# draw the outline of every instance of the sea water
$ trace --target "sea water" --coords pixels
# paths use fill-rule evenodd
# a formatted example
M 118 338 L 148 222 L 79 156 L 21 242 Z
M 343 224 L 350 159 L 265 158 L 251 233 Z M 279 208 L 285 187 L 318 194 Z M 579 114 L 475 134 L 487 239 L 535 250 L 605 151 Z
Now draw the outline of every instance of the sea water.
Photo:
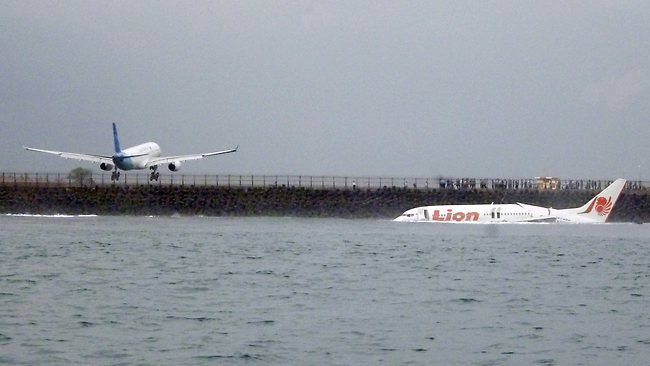
M 0 216 L 0 364 L 19 365 L 528 365 L 648 365 L 650 353 L 650 225 L 620 224 L 588 225 L 530 224 L 502 225 L 398 223 L 387 220 L 358 220 L 279 218 L 6 216 Z

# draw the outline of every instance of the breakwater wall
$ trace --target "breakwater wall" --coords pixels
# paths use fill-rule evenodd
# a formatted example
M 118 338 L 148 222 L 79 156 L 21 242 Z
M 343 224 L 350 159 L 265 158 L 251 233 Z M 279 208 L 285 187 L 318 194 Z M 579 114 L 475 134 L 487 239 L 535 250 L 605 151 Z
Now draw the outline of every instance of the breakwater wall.
M 597 194 L 597 190 L 489 190 L 471 189 L 467 190 L 390 188 L 370 189 L 322 189 L 287 187 L 241 187 L 144 185 L 140 186 L 122 186 L 114 185 L 87 187 L 5 185 L 0 187 L 0 213 L 59 214 L 140 215 L 163 215 L 258 216 L 332 217 L 351 218 L 394 218 L 411 207 L 439 204 L 457 204 L 506 203 L 522 202 L 546 207 L 563 208 L 580 206 Z M 650 222 L 650 191 L 633 191 L 622 193 L 610 217 L 610 221 L 619 222 L 635 221 Z

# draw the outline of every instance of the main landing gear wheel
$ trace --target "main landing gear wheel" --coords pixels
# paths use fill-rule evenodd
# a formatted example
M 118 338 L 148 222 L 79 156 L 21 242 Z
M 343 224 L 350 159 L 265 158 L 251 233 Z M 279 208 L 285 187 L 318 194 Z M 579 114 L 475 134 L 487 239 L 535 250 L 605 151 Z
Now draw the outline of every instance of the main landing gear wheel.
M 157 166 L 152 166 L 154 167 L 150 167 L 150 168 L 152 171 L 150 175 L 150 181 L 158 181 L 160 173 L 155 170 L 157 170 Z
M 113 171 L 111 176 L 111 180 L 114 181 L 115 181 L 119 180 L 120 176 L 120 172 L 118 171 Z

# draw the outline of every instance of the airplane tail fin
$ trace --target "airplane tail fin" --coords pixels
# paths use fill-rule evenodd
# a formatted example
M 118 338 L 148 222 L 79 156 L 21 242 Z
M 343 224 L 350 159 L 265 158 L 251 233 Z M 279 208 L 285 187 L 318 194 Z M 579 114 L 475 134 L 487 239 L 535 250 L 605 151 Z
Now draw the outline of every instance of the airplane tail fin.
M 113 129 L 114 147 L 115 153 L 117 153 L 121 152 L 121 150 L 118 135 L 116 125 L 114 122 L 112 125 Z
M 606 221 L 626 183 L 626 179 L 617 179 L 584 205 L 577 209 L 577 214 L 582 217 L 587 218 L 591 221 L 596 222 L 606 222 Z

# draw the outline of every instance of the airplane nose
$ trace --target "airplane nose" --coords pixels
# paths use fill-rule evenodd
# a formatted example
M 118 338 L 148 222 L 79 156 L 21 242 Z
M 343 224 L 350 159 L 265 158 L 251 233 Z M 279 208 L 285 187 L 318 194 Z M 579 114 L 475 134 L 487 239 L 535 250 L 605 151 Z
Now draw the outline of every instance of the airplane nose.
M 406 216 L 403 215 L 399 216 L 392 221 L 399 222 L 404 222 L 408 221 L 408 218 Z

